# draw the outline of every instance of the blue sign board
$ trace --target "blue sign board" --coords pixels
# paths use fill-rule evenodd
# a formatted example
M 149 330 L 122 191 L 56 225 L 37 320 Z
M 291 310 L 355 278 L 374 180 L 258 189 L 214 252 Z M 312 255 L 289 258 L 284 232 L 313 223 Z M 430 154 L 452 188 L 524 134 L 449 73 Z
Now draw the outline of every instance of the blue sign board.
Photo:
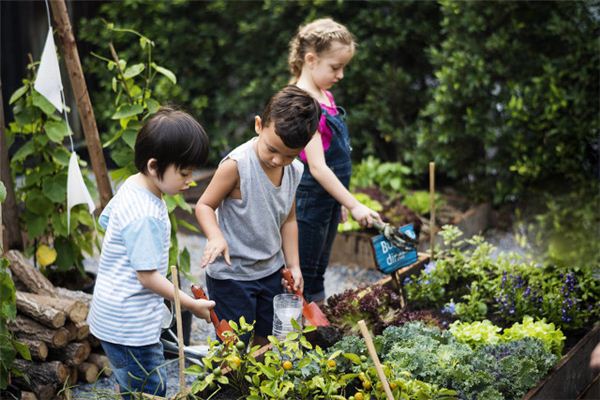
M 402 250 L 396 247 L 381 234 L 371 238 L 372 245 L 374 252 L 375 260 L 376 264 L 381 271 L 387 274 L 390 274 L 401 268 L 412 264 L 417 261 L 418 257 L 416 247 L 409 251 Z M 416 238 L 416 236 L 412 224 L 408 224 L 397 229 L 411 238 Z

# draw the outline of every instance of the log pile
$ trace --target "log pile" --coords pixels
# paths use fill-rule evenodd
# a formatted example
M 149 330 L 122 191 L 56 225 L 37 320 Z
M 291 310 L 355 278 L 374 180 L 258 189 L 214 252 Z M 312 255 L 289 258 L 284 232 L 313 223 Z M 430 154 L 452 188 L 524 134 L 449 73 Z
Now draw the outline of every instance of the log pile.
M 22 399 L 50 400 L 55 398 L 59 390 L 64 387 L 74 385 L 78 382 L 91 383 L 96 381 L 100 375 L 112 375 L 107 357 L 103 355 L 98 340 L 90 334 L 86 320 L 91 302 L 92 295 L 79 291 L 73 291 L 55 286 L 39 271 L 28 262 L 19 251 L 11 250 L 6 255 L 10 263 L 10 270 L 18 290 L 16 294 L 17 318 L 9 323 L 9 328 L 17 340 L 26 346 L 31 354 L 32 361 L 16 359 L 14 364 L 16 368 L 28 375 L 29 379 L 14 376 L 11 382 L 22 390 Z

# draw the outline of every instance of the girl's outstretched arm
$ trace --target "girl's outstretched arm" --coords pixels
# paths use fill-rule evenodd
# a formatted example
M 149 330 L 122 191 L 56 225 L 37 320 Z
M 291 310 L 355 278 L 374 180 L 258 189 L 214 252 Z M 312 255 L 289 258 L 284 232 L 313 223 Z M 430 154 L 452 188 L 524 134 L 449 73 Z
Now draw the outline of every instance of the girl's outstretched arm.
M 365 206 L 361 203 L 346 189 L 326 163 L 320 132 L 317 132 L 305 148 L 305 152 L 309 168 L 312 175 L 326 191 L 342 205 L 348 209 L 355 220 L 363 226 L 371 226 L 373 220 L 381 220 L 378 213 Z
M 225 261 L 231 265 L 228 246 L 219 227 L 215 211 L 224 199 L 234 193 L 239 184 L 239 174 L 237 168 L 237 164 L 233 159 L 229 159 L 222 162 L 219 166 L 208 186 L 198 201 L 195 208 L 195 214 L 198 222 L 203 232 L 207 238 L 207 241 L 201 263 L 201 268 L 213 262 L 219 255 L 223 254 Z

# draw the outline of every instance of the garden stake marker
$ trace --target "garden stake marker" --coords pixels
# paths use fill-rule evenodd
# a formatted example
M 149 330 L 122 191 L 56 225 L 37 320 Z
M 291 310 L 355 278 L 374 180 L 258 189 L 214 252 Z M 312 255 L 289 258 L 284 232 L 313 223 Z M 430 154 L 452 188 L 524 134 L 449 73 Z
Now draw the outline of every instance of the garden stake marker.
M 374 363 L 376 370 L 378 376 L 381 382 L 387 398 L 389 400 L 394 400 L 394 398 L 381 364 L 375 349 L 371 336 L 367 327 L 363 319 L 358 322 L 361 333 L 365 340 L 370 356 Z
M 302 299 L 303 306 L 302 309 L 302 314 L 309 324 L 314 326 L 319 327 L 329 326 L 330 324 L 323 312 L 315 302 L 307 303 L 303 296 L 301 291 L 298 289 L 293 293 L 298 296 Z M 282 275 L 285 280 L 293 291 L 294 284 L 294 280 L 290 270 L 286 268 L 282 268 Z
M 171 277 L 173 282 L 174 290 L 174 294 L 175 310 L 177 330 L 177 335 L 179 351 L 179 381 L 180 391 L 185 391 L 185 380 L 184 373 L 185 365 L 184 348 L 183 333 L 181 313 L 181 307 L 179 293 L 179 285 L 177 267 L 173 265 L 171 268 Z
M 210 311 L 210 317 L 211 321 L 214 326 L 217 336 L 225 343 L 238 340 L 235 335 L 224 335 L 224 332 L 233 332 L 232 328 L 226 320 L 219 320 L 213 308 Z M 200 299 L 209 300 L 202 288 L 196 285 L 192 285 L 191 288 L 193 294 L 196 299 Z
M 431 261 L 434 261 L 434 255 L 435 233 L 435 162 L 430 162 L 429 165 L 430 194 L 430 253 Z

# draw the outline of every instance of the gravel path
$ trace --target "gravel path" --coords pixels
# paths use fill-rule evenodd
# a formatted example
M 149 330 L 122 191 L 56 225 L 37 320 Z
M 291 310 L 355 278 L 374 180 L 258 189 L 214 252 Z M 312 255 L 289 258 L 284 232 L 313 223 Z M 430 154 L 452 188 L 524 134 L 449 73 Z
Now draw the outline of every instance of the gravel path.
M 382 278 L 386 275 L 374 270 L 338 265 L 330 265 L 325 275 L 325 289 L 327 297 L 342 292 L 347 289 L 354 288 L 362 284 L 369 284 Z M 205 276 L 204 271 L 198 267 L 206 239 L 199 235 L 192 235 L 178 234 L 180 247 L 186 246 L 189 251 L 192 265 L 192 272 L 194 283 L 198 283 L 205 288 Z M 109 399 L 114 390 L 116 383 L 114 377 L 99 379 L 95 384 L 80 384 L 72 389 L 74 399 Z M 193 317 L 192 322 L 192 331 L 190 341 L 191 345 L 205 345 L 208 337 L 215 339 L 214 327 L 203 320 Z M 176 394 L 179 388 L 178 377 L 178 363 L 174 360 L 168 360 L 167 370 L 168 376 L 168 396 Z M 85 263 L 86 269 L 93 271 L 97 271 L 97 259 L 88 259 Z M 182 278 L 181 287 L 189 293 L 190 282 Z M 189 386 L 193 382 L 194 377 L 186 376 L 186 381 Z

